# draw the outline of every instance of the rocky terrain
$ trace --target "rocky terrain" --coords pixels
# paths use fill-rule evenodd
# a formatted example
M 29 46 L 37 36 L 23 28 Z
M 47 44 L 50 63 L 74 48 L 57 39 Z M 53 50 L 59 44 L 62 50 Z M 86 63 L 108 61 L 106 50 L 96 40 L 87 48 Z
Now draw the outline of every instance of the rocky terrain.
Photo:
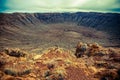
M 9 14 L 5 13 L 0 13 L 0 80 L 120 80 L 120 32 L 120 14 L 116 13 L 104 13 L 84 12 L 80 12 L 76 13 L 13 13 Z
M 120 63 L 119 65 L 120 59 L 120 50 L 115 49 L 111 48 L 105 48 L 96 43 L 92 44 L 81 43 L 80 41 L 76 47 L 76 51 L 74 52 L 69 51 L 71 50 L 66 50 L 62 48 L 56 47 L 54 47 L 48 48 L 41 53 L 39 54 L 33 53 L 29 53 L 22 51 L 19 49 L 5 49 L 1 52 L 0 53 L 0 80 L 120 80 Z

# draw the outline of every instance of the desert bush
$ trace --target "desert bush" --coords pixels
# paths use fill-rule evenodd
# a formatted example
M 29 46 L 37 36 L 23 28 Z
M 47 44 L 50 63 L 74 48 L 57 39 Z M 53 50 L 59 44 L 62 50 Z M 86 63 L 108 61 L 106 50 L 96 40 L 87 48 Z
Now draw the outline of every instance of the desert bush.
M 5 74 L 13 76 L 17 76 L 17 73 L 11 70 L 7 69 L 5 69 L 4 72 Z
M 18 49 L 4 49 L 4 51 L 7 55 L 17 57 L 25 57 L 26 55 L 26 53 Z
M 27 69 L 20 72 L 15 71 L 11 69 L 5 69 L 4 72 L 5 74 L 13 76 L 20 76 L 29 74 L 31 71 L 30 69 Z

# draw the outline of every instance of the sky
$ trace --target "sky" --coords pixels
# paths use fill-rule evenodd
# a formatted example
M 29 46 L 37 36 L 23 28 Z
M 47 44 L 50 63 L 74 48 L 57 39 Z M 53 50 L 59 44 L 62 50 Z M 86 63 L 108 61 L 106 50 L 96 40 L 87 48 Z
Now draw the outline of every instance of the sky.
M 0 12 L 3 13 L 7 13 L 22 12 L 30 12 L 30 13 L 34 12 L 32 13 L 37 12 L 78 12 L 82 11 L 87 12 L 103 12 L 107 13 L 105 12 L 116 13 L 120 13 L 120 0 L 0 0 Z

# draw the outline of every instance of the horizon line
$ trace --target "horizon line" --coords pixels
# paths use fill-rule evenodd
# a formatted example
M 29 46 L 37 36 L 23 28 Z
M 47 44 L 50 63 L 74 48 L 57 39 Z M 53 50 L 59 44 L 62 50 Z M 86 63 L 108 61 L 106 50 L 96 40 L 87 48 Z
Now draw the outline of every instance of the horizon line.
M 113 11 L 115 12 L 107 11 L 96 11 L 88 10 L 90 11 L 83 10 L 85 11 L 81 10 L 83 11 L 40 11 L 42 12 L 36 11 L 11 11 L 13 12 L 9 11 L 4 11 L 0 12 L 1 13 L 5 13 L 9 14 L 16 13 L 77 13 L 81 12 L 92 13 L 115 13 L 120 14 L 120 12 Z

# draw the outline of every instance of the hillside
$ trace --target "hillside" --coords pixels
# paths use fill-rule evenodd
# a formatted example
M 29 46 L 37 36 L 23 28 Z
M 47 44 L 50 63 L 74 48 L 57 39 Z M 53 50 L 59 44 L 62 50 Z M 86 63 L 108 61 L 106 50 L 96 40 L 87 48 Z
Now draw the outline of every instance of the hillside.
M 16 47 L 22 49 L 28 50 L 29 51 L 38 52 L 44 50 L 44 48 L 52 46 L 56 46 L 63 47 L 67 49 L 72 49 L 74 48 L 76 43 L 80 41 L 90 43 L 96 42 L 104 46 L 109 47 L 119 47 L 120 45 L 120 38 L 119 34 L 120 28 L 119 29 L 120 23 L 120 14 L 114 13 L 97 13 L 89 12 L 91 13 L 83 12 L 79 12 L 77 13 L 20 13 L 6 14 L 0 13 L 0 48 L 9 47 L 15 48 Z
M 69 22 L 77 24 L 79 26 L 91 27 L 97 29 L 97 30 L 101 30 L 111 32 L 111 30 L 117 30 L 114 33 L 118 34 L 118 30 L 120 30 L 119 28 L 120 24 L 119 25 L 120 19 L 120 14 L 116 13 L 101 13 L 87 12 L 89 13 L 85 12 L 80 12 L 76 13 L 20 13 L 6 14 L 2 14 L 1 12 L 0 17 L 1 21 L 0 24 L 11 24 L 16 25 L 14 24 L 21 25 L 19 24 L 24 25 L 29 25 L 30 27 L 31 23 L 33 25 L 39 25 L 41 23 L 45 23 L 49 24 L 56 23 L 60 23 Z

